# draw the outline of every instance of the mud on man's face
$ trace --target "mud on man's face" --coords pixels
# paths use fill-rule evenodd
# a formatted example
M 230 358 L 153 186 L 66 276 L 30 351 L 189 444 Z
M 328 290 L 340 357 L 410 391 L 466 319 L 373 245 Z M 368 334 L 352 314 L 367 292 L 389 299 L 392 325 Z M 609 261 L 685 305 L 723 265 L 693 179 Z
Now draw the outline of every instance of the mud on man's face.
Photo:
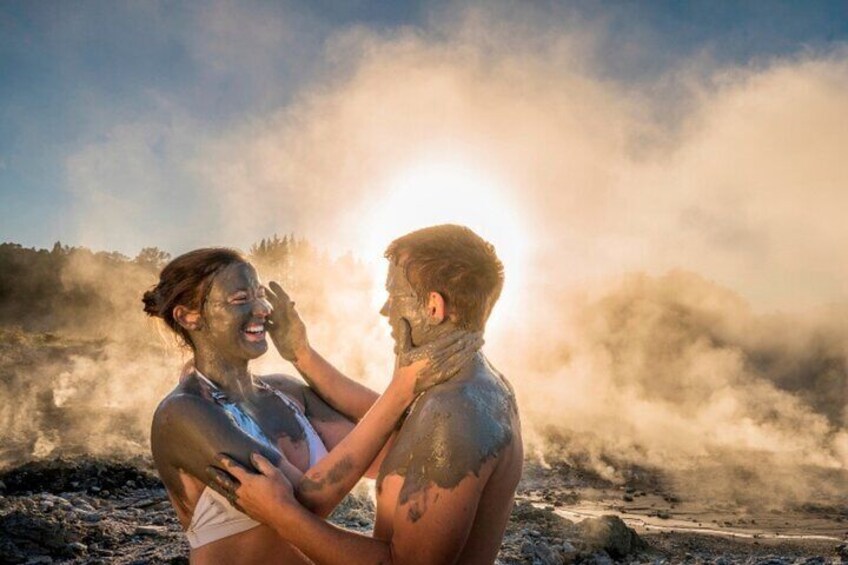
M 383 316 L 387 317 L 392 330 L 392 336 L 395 341 L 395 354 L 398 350 L 398 340 L 401 334 L 400 325 L 404 320 L 410 325 L 412 345 L 417 347 L 430 342 L 452 329 L 453 325 L 447 320 L 434 319 L 430 314 L 427 307 L 418 296 L 407 278 L 403 268 L 392 263 L 389 267 L 386 285 L 388 297 L 380 312 Z
M 198 337 L 208 342 L 220 355 L 240 359 L 253 359 L 265 353 L 268 348 L 265 323 L 273 308 L 265 297 L 265 291 L 252 265 L 244 263 L 235 263 L 224 268 L 215 276 L 202 312 L 202 331 L 198 332 Z

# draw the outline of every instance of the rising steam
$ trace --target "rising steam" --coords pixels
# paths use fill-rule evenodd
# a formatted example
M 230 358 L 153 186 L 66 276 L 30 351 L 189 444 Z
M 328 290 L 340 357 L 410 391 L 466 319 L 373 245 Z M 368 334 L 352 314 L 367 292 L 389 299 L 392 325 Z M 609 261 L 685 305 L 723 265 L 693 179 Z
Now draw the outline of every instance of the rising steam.
M 109 185 L 110 170 L 138 171 L 132 181 L 142 187 L 148 167 L 136 166 L 153 135 L 159 147 L 177 147 L 163 158 L 185 178 L 211 191 L 205 208 L 197 209 L 197 229 L 219 243 L 244 246 L 269 233 L 292 230 L 336 254 L 350 249 L 370 266 L 349 265 L 346 277 L 311 271 L 292 293 L 307 321 L 314 344 L 346 371 L 380 387 L 391 369 L 390 344 L 372 296 L 382 286 L 371 236 L 383 220 L 371 213 L 396 190 L 391 181 L 427 159 L 467 162 L 507 188 L 529 242 L 521 259 L 506 264 L 507 284 L 519 298 L 488 332 L 489 357 L 514 381 L 533 441 L 568 435 L 572 452 L 587 454 L 612 480 L 621 477 L 612 460 L 684 471 L 740 462 L 745 454 L 756 453 L 766 465 L 749 464 L 753 478 L 768 482 L 789 501 L 802 500 L 813 491 L 787 478 L 806 466 L 843 471 L 848 463 L 845 307 L 819 312 L 822 305 L 843 302 L 848 270 L 848 224 L 842 220 L 848 205 L 848 97 L 848 52 L 805 53 L 738 67 L 718 67 L 700 60 L 683 61 L 650 87 L 596 74 L 598 28 L 548 24 L 541 13 L 504 18 L 503 9 L 470 8 L 459 18 L 435 18 L 431 28 L 378 33 L 357 27 L 333 38 L 325 52 L 332 70 L 302 91 L 292 104 L 213 136 L 184 120 L 123 126 L 107 142 L 86 148 L 68 162 L 77 193 Z M 128 296 L 139 296 L 153 281 L 127 278 L 102 289 L 105 299 L 120 293 L 127 315 L 99 321 L 109 328 L 102 356 L 57 372 L 43 385 L 68 402 L 82 389 L 91 405 L 136 406 L 135 421 L 145 422 L 179 367 L 179 354 L 139 354 L 130 346 L 137 328 L 150 329 Z M 411 218 L 405 230 L 415 229 L 415 209 L 441 206 L 421 195 L 389 212 Z M 4 400 L 5 421 L 25 422 L 36 406 Z M 131 194 L 122 198 L 121 207 L 149 209 L 149 198 Z M 465 223 L 476 226 L 485 207 L 469 203 Z M 68 272 L 67 284 L 95 275 L 75 267 Z M 264 370 L 286 369 L 273 355 L 258 365 Z M 702 494 L 734 495 L 728 481 Z M 102 215 L 109 202 L 99 190 L 93 213 Z M 173 243 L 177 249 L 198 238 L 193 234 Z M 475 196 L 481 203 L 490 197 L 483 186 Z M 105 429 L 89 429 L 96 444 Z M 501 233 L 480 233 L 498 244 Z

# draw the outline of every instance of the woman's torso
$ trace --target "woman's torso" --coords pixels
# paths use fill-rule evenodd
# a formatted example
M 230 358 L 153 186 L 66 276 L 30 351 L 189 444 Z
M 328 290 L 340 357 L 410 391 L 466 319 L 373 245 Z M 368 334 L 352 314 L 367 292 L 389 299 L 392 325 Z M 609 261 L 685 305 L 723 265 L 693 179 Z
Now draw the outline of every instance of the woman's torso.
M 208 379 L 196 373 L 187 378 L 178 388 L 179 394 L 197 394 L 208 403 L 208 409 L 226 413 L 231 423 L 258 441 L 267 443 L 280 452 L 297 468 L 304 471 L 326 452 L 321 433 L 306 420 L 306 402 L 305 387 L 294 379 L 285 377 L 265 377 L 257 380 L 249 395 L 237 402 L 233 402 Z M 190 560 L 194 563 L 310 563 L 305 557 L 279 537 L 271 528 L 254 522 L 246 523 L 247 518 L 211 491 L 204 482 L 189 473 L 178 471 L 179 488 L 175 489 L 166 482 L 170 496 L 182 524 L 192 538 L 192 545 L 202 544 L 192 548 Z M 238 533 L 226 535 L 226 530 L 234 523 Z M 195 511 L 202 507 L 203 520 L 198 520 Z M 180 500 L 175 500 L 173 489 L 181 493 Z M 213 539 L 223 533 L 225 537 Z

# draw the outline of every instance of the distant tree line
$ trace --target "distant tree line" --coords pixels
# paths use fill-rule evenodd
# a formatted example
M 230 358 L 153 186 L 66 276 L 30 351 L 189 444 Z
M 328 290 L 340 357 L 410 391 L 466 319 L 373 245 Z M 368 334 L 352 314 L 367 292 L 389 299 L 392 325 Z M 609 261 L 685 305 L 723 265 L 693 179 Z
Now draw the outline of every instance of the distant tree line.
M 141 312 L 140 297 L 145 290 L 157 282 L 158 274 L 171 258 L 169 253 L 156 247 L 145 247 L 133 259 L 117 252 L 95 252 L 85 247 L 73 247 L 56 242 L 50 250 L 24 247 L 16 243 L 0 243 L 0 325 L 15 326 L 34 331 L 53 331 L 102 325 L 126 309 L 132 312 Z M 252 244 L 247 255 L 265 280 L 275 280 L 294 293 L 306 291 L 317 300 L 334 281 L 349 279 L 355 273 L 363 276 L 364 268 L 349 255 L 333 260 L 313 247 L 307 240 L 290 235 L 280 237 L 276 234 Z

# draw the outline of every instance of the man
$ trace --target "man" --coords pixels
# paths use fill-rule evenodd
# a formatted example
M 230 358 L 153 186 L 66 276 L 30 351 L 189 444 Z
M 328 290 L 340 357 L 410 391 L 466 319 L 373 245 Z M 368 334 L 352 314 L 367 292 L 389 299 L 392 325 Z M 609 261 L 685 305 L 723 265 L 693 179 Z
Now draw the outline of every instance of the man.
M 429 389 L 417 398 L 395 436 L 385 450 L 377 479 L 377 507 L 373 538 L 334 527 L 301 506 L 294 497 L 292 486 L 276 468 L 258 455 L 251 459 L 260 473 L 252 473 L 224 456 L 220 463 L 239 483 L 221 478 L 220 484 L 247 513 L 270 526 L 312 560 L 322 563 L 399 563 L 403 564 L 492 563 L 496 559 L 522 469 L 523 451 L 519 420 L 512 388 L 479 351 L 453 378 Z M 380 313 L 388 317 L 395 340 L 410 339 L 413 346 L 421 347 L 457 329 L 482 332 L 503 285 L 503 268 L 491 245 L 464 226 L 444 225 L 422 229 L 395 240 L 385 253 L 390 262 L 387 284 L 388 299 Z M 350 384 L 339 386 L 342 378 L 310 375 L 310 349 L 301 342 L 295 365 L 331 405 L 340 391 L 358 394 Z

